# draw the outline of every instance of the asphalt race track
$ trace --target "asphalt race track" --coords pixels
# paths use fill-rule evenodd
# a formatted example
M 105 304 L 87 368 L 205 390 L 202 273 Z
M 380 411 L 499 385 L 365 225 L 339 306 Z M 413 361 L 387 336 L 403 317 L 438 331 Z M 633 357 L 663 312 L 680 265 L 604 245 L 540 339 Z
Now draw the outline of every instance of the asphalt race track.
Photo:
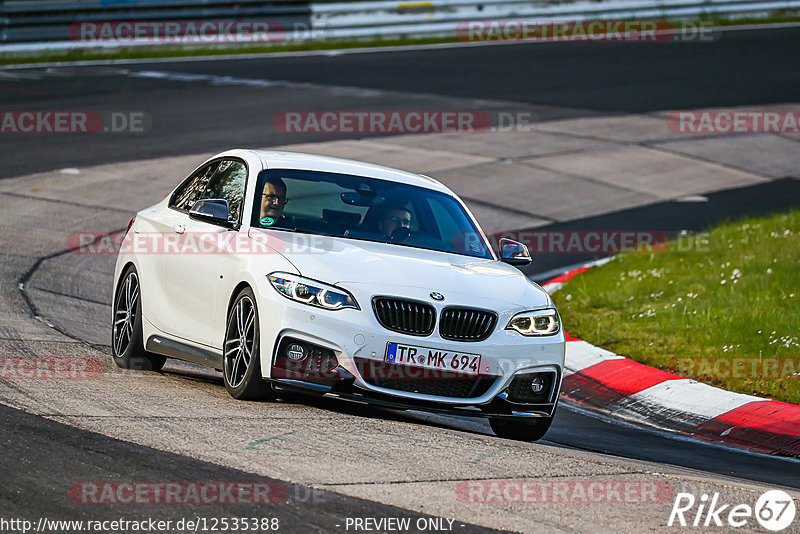
M 222 481 L 233 480 L 241 482 L 279 484 L 287 497 L 285 502 L 260 508 L 259 515 L 269 517 L 271 513 L 280 518 L 280 528 L 292 532 L 327 532 L 345 516 L 367 516 L 372 517 L 404 515 L 402 510 L 370 501 L 294 485 L 287 485 L 255 475 L 109 438 L 100 434 L 87 432 L 0 405 L 0 420 L 5 431 L 2 477 L 7 488 L 17 488 L 17 495 L 5 496 L 2 501 L 4 516 L 31 517 L 42 515 L 42 503 L 47 502 L 47 512 L 51 518 L 66 517 L 73 519 L 112 520 L 124 516 L 130 519 L 152 517 L 176 521 L 184 517 L 207 516 L 229 516 L 250 517 L 252 505 L 178 506 L 166 504 L 151 506 L 131 517 L 124 503 L 99 509 L 88 507 L 78 508 L 70 497 L 63 492 L 63 480 L 93 481 L 121 477 L 128 480 L 184 480 L 189 472 L 194 479 Z M 494 532 L 490 529 L 465 524 L 459 529 L 464 532 Z M 48 463 L 31 462 L 31 458 L 49 458 Z M 35 491 L 37 499 L 24 498 Z M 55 474 L 52 468 L 54 464 L 60 466 Z M 53 450 L 53 443 L 58 443 L 58 451 Z M 28 466 L 24 473 L 18 466 Z
M 0 178 L 59 168 L 191 153 L 216 152 L 223 147 L 251 146 L 256 147 L 331 139 L 324 134 L 280 134 L 271 127 L 274 114 L 286 110 L 391 109 L 471 109 L 533 112 L 537 120 L 621 113 L 794 102 L 797 98 L 800 74 L 794 66 L 800 39 L 800 27 L 774 30 L 723 32 L 717 42 L 661 43 L 542 44 L 451 48 L 409 52 L 298 56 L 257 59 L 149 63 L 85 68 L 63 67 L 0 71 L 0 95 L 4 110 L 57 109 L 147 112 L 154 120 L 148 135 L 123 134 L 92 137 L 91 144 L 79 136 L 21 136 L 13 140 L 15 158 L 4 158 Z
M 508 459 L 509 472 L 490 463 L 486 478 L 523 477 L 538 470 L 560 477 L 560 467 L 574 476 L 642 476 L 656 472 L 701 488 L 705 481 L 737 490 L 768 486 L 800 489 L 797 461 L 747 453 L 594 415 L 562 402 L 553 426 L 540 445 L 519 444 L 494 438 L 486 422 L 411 412 L 380 411 L 326 400 L 289 398 L 262 406 L 227 399 L 219 374 L 172 363 L 165 373 L 118 373 L 103 391 L 81 390 L 87 400 L 59 398 L 63 391 L 39 391 L 43 397 L 0 382 L 0 443 L 3 445 L 1 508 L 3 517 L 115 518 L 121 515 L 167 518 L 252 514 L 248 507 L 76 506 L 64 490 L 80 480 L 237 480 L 283 482 L 288 495 L 286 502 L 259 511 L 280 516 L 284 532 L 346 531 L 338 527 L 344 517 L 444 516 L 434 503 L 420 512 L 429 485 L 480 477 L 481 470 L 463 471 L 443 465 L 469 442 L 492 456 L 500 446 Z M 287 136 L 272 128 L 272 116 L 287 109 L 480 109 L 488 112 L 530 112 L 539 120 L 677 109 L 777 104 L 798 101 L 800 28 L 726 32 L 714 43 L 620 44 L 536 44 L 218 60 L 0 69 L 0 109 L 143 111 L 153 120 L 147 135 L 0 135 L 0 179 L 59 169 L 261 146 L 330 140 L 330 135 L 305 133 Z M 61 251 L 39 252 L 37 237 L 15 238 L 30 229 L 2 231 L 2 302 L 10 303 L 0 327 L 0 343 L 22 355 L 37 343 L 58 354 L 99 354 L 106 358 L 113 256 L 87 259 Z M 759 213 L 800 205 L 798 180 L 778 181 L 709 195 L 708 204 L 652 205 L 645 209 L 629 209 L 581 221 L 571 221 L 553 228 L 703 228 L 727 217 Z M 50 208 L 23 197 L 13 197 L 26 214 L 36 209 L 47 221 L 76 220 L 105 210 L 108 231 L 121 229 L 133 213 L 150 202 L 137 200 L 137 191 L 117 191 L 128 208 L 52 200 Z M 312 446 L 287 440 L 298 447 L 297 456 L 261 447 L 264 456 L 226 454 L 231 436 L 256 425 L 305 435 Z M 373 479 L 367 470 L 385 457 L 368 455 L 361 473 L 358 457 L 336 447 L 347 447 L 350 438 L 366 451 L 418 443 L 441 457 L 421 451 L 416 465 L 410 450 L 402 469 Z M 37 314 L 68 338 L 26 337 L 24 323 Z M 474 512 L 475 522 L 454 514 L 459 532 L 489 532 L 477 524 L 483 512 Z M 565 258 L 544 258 L 527 275 L 565 266 Z M 479 524 L 510 530 L 527 530 L 488 514 Z M 657 530 L 667 517 L 642 513 L 643 530 Z M 615 516 L 604 527 L 627 531 L 632 523 Z M 544 523 L 545 528 L 571 530 L 571 521 Z M 185 396 L 192 406 L 173 410 L 170 402 Z M 15 287 L 20 282 L 37 289 L 33 299 Z M 418 483 L 420 497 L 396 497 Z M 331 440 L 314 441 L 311 436 L 320 432 Z M 77 414 L 81 402 L 97 404 Z

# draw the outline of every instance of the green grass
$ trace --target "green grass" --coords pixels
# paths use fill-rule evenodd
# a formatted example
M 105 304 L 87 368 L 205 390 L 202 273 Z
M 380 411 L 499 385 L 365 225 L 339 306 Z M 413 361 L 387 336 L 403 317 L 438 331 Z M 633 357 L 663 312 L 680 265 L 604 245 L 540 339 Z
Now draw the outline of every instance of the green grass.
M 800 404 L 800 209 L 787 213 L 723 224 L 704 235 L 681 237 L 662 251 L 623 254 L 606 264 L 577 276 L 554 295 L 565 328 L 570 334 L 637 361 L 730 390 Z
M 270 44 L 192 45 L 179 46 L 169 45 L 137 46 L 108 48 L 101 47 L 60 51 L 36 52 L 17 52 L 0 55 L 0 65 L 7 65 L 50 62 L 65 62 L 99 60 L 142 59 L 149 59 L 227 55 L 235 54 L 240 55 L 302 51 L 416 45 L 461 42 L 456 36 L 448 37 L 385 39 L 337 41 L 310 41 Z M 766 17 L 726 18 L 716 17 L 693 21 L 675 21 L 676 28 L 683 24 L 702 24 L 710 26 L 727 26 L 753 24 L 800 22 L 800 15 L 788 13 Z
M 192 45 L 179 46 L 173 45 L 148 45 L 108 48 L 91 48 L 39 53 L 22 52 L 0 56 L 0 65 L 20 64 L 50 62 L 131 59 L 153 59 L 177 57 L 232 55 L 246 55 L 295 51 L 304 51 L 376 47 L 400 46 L 460 42 L 455 36 L 448 38 L 434 38 L 339 41 L 307 41 L 294 43 L 249 45 L 218 45 L 214 46 Z
M 758 24 L 775 23 L 773 24 L 795 22 L 800 21 L 800 16 L 791 14 L 786 14 L 782 15 L 775 15 L 768 17 L 738 17 L 734 18 L 712 17 L 703 21 L 714 26 L 728 26 L 743 25 Z

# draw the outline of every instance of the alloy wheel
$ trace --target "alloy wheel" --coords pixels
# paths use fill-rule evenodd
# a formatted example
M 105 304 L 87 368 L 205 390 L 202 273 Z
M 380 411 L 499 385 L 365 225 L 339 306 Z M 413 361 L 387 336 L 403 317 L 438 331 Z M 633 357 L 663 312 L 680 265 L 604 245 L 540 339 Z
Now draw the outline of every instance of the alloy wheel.
M 253 357 L 256 340 L 255 323 L 255 308 L 251 299 L 246 295 L 238 300 L 229 318 L 224 345 L 224 372 L 227 383 L 233 388 L 238 388 L 244 380 Z
M 131 272 L 125 279 L 117 299 L 114 316 L 113 333 L 113 342 L 114 354 L 118 356 L 122 355 L 126 350 L 130 344 L 136 317 L 139 294 L 139 285 L 138 278 L 135 272 Z

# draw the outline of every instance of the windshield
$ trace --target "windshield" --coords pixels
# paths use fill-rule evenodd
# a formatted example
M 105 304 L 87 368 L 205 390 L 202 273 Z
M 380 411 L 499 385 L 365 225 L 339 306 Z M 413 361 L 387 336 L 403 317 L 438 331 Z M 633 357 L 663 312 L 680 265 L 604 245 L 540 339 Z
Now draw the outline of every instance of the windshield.
M 270 169 L 259 173 L 251 224 L 255 228 L 277 228 L 305 233 L 395 244 L 490 259 L 494 259 L 482 235 L 460 203 L 450 195 L 420 187 L 358 176 L 313 171 Z

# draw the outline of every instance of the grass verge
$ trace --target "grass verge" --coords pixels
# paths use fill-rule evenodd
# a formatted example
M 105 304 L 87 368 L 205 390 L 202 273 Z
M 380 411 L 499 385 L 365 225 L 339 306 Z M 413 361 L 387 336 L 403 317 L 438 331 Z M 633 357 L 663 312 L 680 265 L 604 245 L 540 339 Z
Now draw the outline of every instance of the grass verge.
M 570 334 L 639 362 L 734 391 L 800 404 L 800 209 L 787 213 L 723 224 L 704 235 L 682 237 L 673 241 L 664 251 L 623 254 L 606 264 L 577 276 L 553 295 L 566 329 Z
M 224 55 L 247 55 L 288 52 L 379 47 L 402 46 L 461 42 L 456 37 L 446 38 L 392 39 L 369 41 L 360 40 L 354 41 L 309 41 L 281 44 L 196 46 L 152 45 L 106 48 L 89 48 L 37 53 L 22 53 L 0 56 L 0 65 L 101 60 L 150 59 L 188 57 L 210 57 Z

